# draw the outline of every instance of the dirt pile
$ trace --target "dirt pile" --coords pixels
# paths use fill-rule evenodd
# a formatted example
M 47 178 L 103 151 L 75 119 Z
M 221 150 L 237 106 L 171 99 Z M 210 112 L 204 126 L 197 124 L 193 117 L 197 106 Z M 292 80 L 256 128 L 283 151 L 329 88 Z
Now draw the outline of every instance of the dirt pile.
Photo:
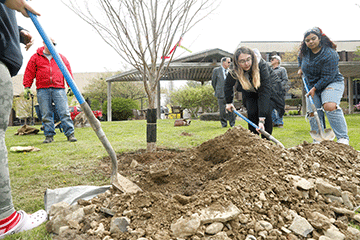
M 324 234 L 333 239 L 359 239 L 356 234 L 360 234 L 354 228 L 348 228 L 349 224 L 359 224 L 354 215 L 354 208 L 360 205 L 360 154 L 350 146 L 328 141 L 317 144 L 304 143 L 289 149 L 283 149 L 269 141 L 259 138 L 240 126 L 228 130 L 225 134 L 206 142 L 195 148 L 178 150 L 160 149 L 153 153 L 147 153 L 143 150 L 118 155 L 120 173 L 135 182 L 144 191 L 133 195 L 122 194 L 113 190 L 90 201 L 79 201 L 79 207 L 93 208 L 83 218 L 72 224 L 53 239 L 99 239 L 103 240 L 118 239 L 151 239 L 155 240 L 177 239 L 174 235 L 174 224 L 180 219 L 189 219 L 196 214 L 201 215 L 201 211 L 215 204 L 222 206 L 232 204 L 237 208 L 238 214 L 222 222 L 223 226 L 210 234 L 209 223 L 202 222 L 192 233 L 182 235 L 180 239 L 235 239 L 244 240 L 250 234 L 258 239 L 318 239 Z M 127 232 L 115 231 L 111 224 L 115 217 L 126 217 L 129 224 Z M 300 218 L 309 223 L 309 233 L 304 234 L 294 229 L 294 220 Z M 101 171 L 110 176 L 110 159 L 105 157 L 101 163 Z M 317 224 L 319 216 L 324 217 L 326 224 Z M 54 227 L 50 221 L 46 229 L 54 232 Z M 213 223 L 222 221 L 214 219 Z

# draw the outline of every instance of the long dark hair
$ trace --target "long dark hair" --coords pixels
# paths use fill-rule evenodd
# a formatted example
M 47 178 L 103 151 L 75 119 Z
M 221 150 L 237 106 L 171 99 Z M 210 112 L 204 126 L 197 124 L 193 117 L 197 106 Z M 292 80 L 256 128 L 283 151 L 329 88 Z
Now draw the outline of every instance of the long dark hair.
M 248 90 L 251 89 L 251 84 L 249 80 L 245 77 L 244 71 L 240 66 L 238 60 L 240 54 L 248 54 L 250 55 L 252 59 L 252 63 L 251 67 L 249 71 L 252 78 L 253 87 L 257 90 L 260 86 L 260 77 L 259 70 L 258 61 L 255 55 L 254 51 L 247 47 L 244 47 L 244 46 L 237 49 L 234 54 L 233 60 L 234 64 L 234 68 L 231 73 L 234 78 L 239 80 L 239 81 L 241 85 L 244 90 Z
M 310 29 L 305 32 L 303 40 L 300 46 L 300 50 L 299 55 L 301 59 L 310 49 L 306 46 L 305 39 L 308 35 L 312 33 L 316 35 L 320 38 L 320 42 L 321 46 L 326 46 L 336 50 L 337 46 L 334 42 L 331 41 L 328 36 L 325 35 L 322 30 L 318 27 L 313 27 L 315 28 Z

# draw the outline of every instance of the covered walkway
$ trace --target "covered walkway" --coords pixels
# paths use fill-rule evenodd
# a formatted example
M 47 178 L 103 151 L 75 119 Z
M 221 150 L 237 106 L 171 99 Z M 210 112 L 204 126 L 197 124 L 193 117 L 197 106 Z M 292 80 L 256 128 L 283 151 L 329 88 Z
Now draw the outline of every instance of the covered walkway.
M 160 85 L 161 81 L 191 80 L 203 83 L 211 80 L 212 72 L 213 68 L 220 66 L 220 59 L 225 56 L 232 58 L 233 54 L 217 48 L 197 53 L 191 55 L 173 60 L 170 65 L 168 71 L 160 80 L 157 91 L 157 99 L 158 119 L 160 116 Z M 349 99 L 353 99 L 354 95 L 353 78 L 360 78 L 360 62 L 356 61 L 340 61 L 339 64 L 340 71 L 347 81 L 348 91 L 347 95 Z M 142 81 L 142 77 L 137 70 L 132 70 L 110 77 L 106 79 L 107 85 L 107 93 L 108 107 L 107 111 L 108 121 L 112 121 L 111 110 L 111 82 L 119 82 Z M 297 78 L 298 66 L 296 62 L 282 62 L 281 66 L 285 67 L 290 78 Z M 353 105 L 353 101 L 349 101 L 349 113 L 353 113 L 354 106 Z M 303 109 L 306 105 L 303 98 Z

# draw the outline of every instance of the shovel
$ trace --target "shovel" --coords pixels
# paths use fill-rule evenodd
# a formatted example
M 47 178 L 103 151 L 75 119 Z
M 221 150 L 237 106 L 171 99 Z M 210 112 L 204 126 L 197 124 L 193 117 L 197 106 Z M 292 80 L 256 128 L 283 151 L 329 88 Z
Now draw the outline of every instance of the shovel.
M 278 145 L 282 147 L 283 148 L 285 148 L 283 144 L 279 141 L 276 139 L 270 134 L 264 130 L 259 128 L 259 127 L 244 116 L 240 113 L 234 109 L 233 108 L 233 112 L 244 120 L 251 125 L 256 129 L 259 129 L 260 133 L 270 140 L 274 142 Z
M 111 182 L 112 185 L 119 190 L 125 193 L 135 193 L 142 190 L 134 183 L 117 172 L 117 168 L 118 166 L 116 154 L 101 127 L 99 120 L 95 117 L 90 108 L 88 104 L 78 89 L 68 70 L 48 37 L 44 31 L 38 20 L 36 15 L 27 10 L 27 12 L 52 55 L 57 64 L 59 68 L 63 74 L 67 82 L 81 106 L 93 129 L 106 150 L 110 156 L 112 165 Z
M 319 132 L 315 131 L 316 130 L 310 131 L 310 133 L 311 137 L 315 140 L 321 142 L 325 140 L 333 140 L 335 137 L 335 135 L 332 129 L 324 129 L 323 131 L 319 116 L 318 115 L 317 109 L 315 105 L 311 96 L 312 95 L 308 95 L 308 97 L 311 105 L 311 108 L 313 112 L 318 126 Z M 309 93 L 309 90 L 306 82 L 305 77 L 302 77 L 303 82 L 305 90 L 307 94 Z

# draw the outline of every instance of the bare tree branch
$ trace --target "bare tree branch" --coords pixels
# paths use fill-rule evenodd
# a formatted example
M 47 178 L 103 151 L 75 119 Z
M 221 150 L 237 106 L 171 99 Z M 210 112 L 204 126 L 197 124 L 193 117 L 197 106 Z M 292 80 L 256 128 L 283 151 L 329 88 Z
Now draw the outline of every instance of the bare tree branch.
M 211 13 L 217 7 L 212 4 L 221 0 L 113 0 L 99 0 L 95 1 L 81 0 L 63 0 L 61 1 L 82 19 L 93 27 L 105 42 L 113 48 L 123 60 L 135 68 L 141 74 L 145 91 L 148 97 L 149 108 L 155 109 L 157 87 L 162 76 L 167 73 L 169 66 L 180 43 L 185 34 L 192 28 Z M 164 57 L 170 54 L 169 59 Z

